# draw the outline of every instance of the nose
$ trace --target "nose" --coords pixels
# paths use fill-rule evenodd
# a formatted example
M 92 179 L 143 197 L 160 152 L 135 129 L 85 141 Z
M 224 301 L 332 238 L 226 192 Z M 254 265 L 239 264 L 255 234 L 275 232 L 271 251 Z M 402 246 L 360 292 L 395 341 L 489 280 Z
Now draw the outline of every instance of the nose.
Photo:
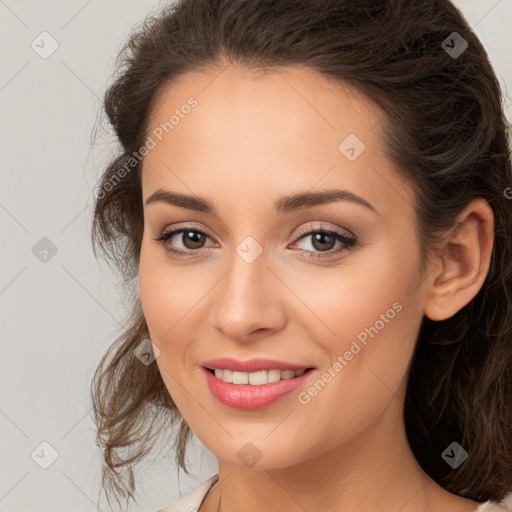
M 286 317 L 282 294 L 283 285 L 269 266 L 264 252 L 254 261 L 249 263 L 235 253 L 232 262 L 232 266 L 216 287 L 216 291 L 210 315 L 210 323 L 227 338 L 239 342 L 248 342 L 256 338 L 260 338 L 263 333 L 267 335 L 282 329 L 286 321 Z

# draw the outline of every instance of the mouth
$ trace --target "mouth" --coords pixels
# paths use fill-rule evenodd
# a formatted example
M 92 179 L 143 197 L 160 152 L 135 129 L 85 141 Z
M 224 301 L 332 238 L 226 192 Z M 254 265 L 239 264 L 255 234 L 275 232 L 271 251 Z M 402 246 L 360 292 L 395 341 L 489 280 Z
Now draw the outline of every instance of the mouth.
M 304 368 L 297 370 L 285 370 L 275 369 L 263 370 L 252 372 L 248 372 L 234 371 L 229 369 L 225 369 L 202 367 L 218 379 L 230 384 L 239 385 L 248 385 L 259 386 L 285 380 L 295 379 L 315 369 L 314 367 Z
M 252 372 L 240 372 L 227 369 L 211 368 L 201 366 L 207 387 L 213 396 L 221 403 L 231 408 L 240 409 L 259 409 L 267 407 L 311 382 L 317 372 L 315 368 L 311 367 L 294 370 L 260 370 Z

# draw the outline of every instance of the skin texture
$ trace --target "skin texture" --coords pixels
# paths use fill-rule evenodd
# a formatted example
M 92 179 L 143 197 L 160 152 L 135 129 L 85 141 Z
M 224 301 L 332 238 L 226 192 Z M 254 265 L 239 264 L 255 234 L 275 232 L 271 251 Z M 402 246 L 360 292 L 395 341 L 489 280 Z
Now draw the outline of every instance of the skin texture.
M 151 338 L 161 352 L 156 361 L 168 391 L 195 435 L 218 458 L 220 480 L 202 502 L 201 511 L 289 511 L 474 511 L 479 503 L 446 492 L 421 470 L 406 440 L 402 414 L 407 372 L 423 314 L 437 321 L 452 316 L 478 293 L 487 274 L 493 239 L 493 212 L 484 200 L 473 201 L 459 217 L 458 228 L 449 233 L 423 281 L 420 277 L 420 252 L 414 224 L 413 192 L 385 156 L 381 141 L 382 111 L 359 92 L 301 68 L 280 68 L 263 77 L 231 64 L 223 70 L 188 73 L 166 88 L 150 115 L 150 130 L 165 121 L 193 95 L 199 103 L 144 157 L 142 178 L 143 202 L 158 188 L 203 197 L 216 207 L 217 216 L 157 201 L 144 207 L 144 230 L 139 269 L 140 295 Z M 207 359 L 224 356 L 245 359 L 260 356 L 316 367 L 317 379 L 348 349 L 359 334 L 377 322 L 397 302 L 401 308 L 308 404 L 299 403 L 297 391 L 261 410 L 237 410 L 218 402 L 208 389 L 199 365 Z M 369 201 L 376 211 L 350 201 L 338 201 L 286 213 L 273 212 L 274 200 L 299 192 L 333 189 L 345 189 Z M 156 237 L 180 223 L 207 233 L 202 244 L 180 232 L 166 244 L 195 254 L 179 258 L 167 253 Z M 314 235 L 298 236 L 298 229 L 318 230 L 319 223 L 358 240 L 350 251 L 339 241 L 314 245 Z M 337 147 L 350 134 L 355 134 L 367 148 L 352 162 Z M 264 251 L 249 264 L 235 250 L 250 235 Z M 236 454 L 249 442 L 261 458 L 248 468 Z M 307 258 L 307 249 L 321 257 Z

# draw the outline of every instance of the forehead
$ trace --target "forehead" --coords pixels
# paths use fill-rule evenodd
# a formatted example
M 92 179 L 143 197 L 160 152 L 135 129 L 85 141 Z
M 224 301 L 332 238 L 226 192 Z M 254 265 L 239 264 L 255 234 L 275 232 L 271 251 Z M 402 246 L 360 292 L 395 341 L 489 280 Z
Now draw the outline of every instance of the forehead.
M 192 97 L 197 101 L 198 105 L 193 109 L 195 119 L 199 118 L 205 131 L 198 131 L 198 126 L 193 127 L 198 137 L 206 132 L 209 138 L 218 131 L 211 128 L 220 124 L 227 129 L 243 126 L 247 132 L 252 127 L 261 134 L 285 126 L 300 132 L 335 132 L 345 128 L 358 132 L 362 138 L 368 128 L 376 125 L 383 115 L 379 107 L 364 94 L 348 84 L 337 82 L 309 69 L 290 67 L 273 68 L 274 71 L 259 71 L 231 65 L 225 68 L 190 72 L 180 76 L 172 83 L 162 86 L 149 117 L 147 132 L 160 124 L 164 123 Z M 185 132 L 182 126 L 191 124 L 181 122 L 185 119 L 180 115 L 181 132 Z
M 149 118 L 147 133 L 157 143 L 143 161 L 143 193 L 144 199 L 159 187 L 209 197 L 214 190 L 216 195 L 232 193 L 245 207 L 256 199 L 260 205 L 273 204 L 273 200 L 284 193 L 321 188 L 342 187 L 366 198 L 377 207 L 384 209 L 396 201 L 397 187 L 403 189 L 405 185 L 393 170 L 383 151 L 380 122 L 384 115 L 378 106 L 353 87 L 335 82 L 315 72 L 299 68 L 280 68 L 264 74 L 233 66 L 222 69 L 188 73 L 162 89 Z M 190 97 L 197 102 L 193 108 L 183 108 L 190 103 Z M 408 202 L 407 190 L 399 194 Z M 157 130 L 161 140 L 152 134 Z M 168 122 L 174 115 L 174 123 Z

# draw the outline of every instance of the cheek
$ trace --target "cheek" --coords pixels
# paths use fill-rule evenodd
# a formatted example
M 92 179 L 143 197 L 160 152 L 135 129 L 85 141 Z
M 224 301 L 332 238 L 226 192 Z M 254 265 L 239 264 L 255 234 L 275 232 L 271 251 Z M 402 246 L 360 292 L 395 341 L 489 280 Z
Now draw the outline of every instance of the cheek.
M 356 264 L 347 265 L 329 276 L 318 273 L 318 280 L 303 279 L 303 296 L 308 298 L 307 305 L 316 315 L 309 315 L 310 331 L 320 324 L 327 327 L 322 329 L 327 335 L 318 336 L 316 342 L 329 356 L 331 373 L 337 376 L 331 380 L 336 382 L 331 388 L 342 394 L 349 389 L 353 397 L 358 397 L 352 404 L 356 405 L 359 398 L 368 404 L 387 397 L 399 387 L 405 373 L 414 348 L 422 318 L 421 299 L 418 293 L 411 292 L 418 283 L 419 264 L 411 250 L 409 260 L 390 247 L 385 250 L 373 252 L 372 256 L 359 259 Z M 382 394 L 375 392 L 381 388 Z
M 404 306 L 413 298 L 412 291 L 418 283 L 418 275 L 419 269 L 413 254 L 408 259 L 398 254 L 400 250 L 385 246 L 378 248 L 366 249 L 349 256 L 343 264 L 335 268 L 313 268 L 309 271 L 301 272 L 300 276 L 285 269 L 287 282 L 300 284 L 296 289 L 309 313 L 303 317 L 303 321 L 309 318 L 308 322 L 325 326 L 325 339 L 335 344 L 337 339 L 342 347 L 344 341 L 354 338 L 361 332 L 378 322 L 379 331 L 384 331 L 381 327 L 385 325 L 385 330 L 389 331 L 387 319 L 392 323 L 396 323 L 394 319 L 400 316 L 395 309 L 402 309 L 392 305 L 398 302 Z
M 216 274 L 213 275 L 202 273 L 190 266 L 169 263 L 158 254 L 151 254 L 152 258 L 141 252 L 139 271 L 139 287 L 141 304 L 151 340 L 160 350 L 160 354 L 156 361 L 169 391 L 173 390 L 172 394 L 181 393 L 179 385 L 176 389 L 176 384 L 170 373 L 180 381 L 190 377 L 189 371 L 196 371 L 198 356 L 196 352 L 197 348 L 198 329 L 203 328 L 197 318 L 204 318 L 207 314 L 204 310 L 206 301 L 202 300 L 212 288 L 218 278 Z
M 158 334 L 162 330 L 165 317 L 164 312 L 172 304 L 167 304 L 168 300 L 172 298 L 172 293 L 166 296 L 164 282 L 161 278 L 161 269 L 156 265 L 152 263 L 151 259 L 147 256 L 143 256 L 141 251 L 141 256 L 139 268 L 139 288 L 141 304 L 148 327 L 153 341 L 157 343 Z
M 153 341 L 163 348 L 165 341 L 173 336 L 180 321 L 201 295 L 201 291 L 198 287 L 198 281 L 189 268 L 183 266 L 170 264 L 166 259 L 163 249 L 157 248 L 147 249 L 143 243 L 141 251 L 139 269 L 139 282 L 140 298 L 145 318 Z
M 183 320 L 189 308 L 186 304 L 180 291 L 184 281 L 179 278 L 179 270 L 170 271 L 170 267 L 157 261 L 158 255 L 152 259 L 141 252 L 139 271 L 139 287 L 141 304 L 151 340 L 160 349 L 160 353 L 156 360 L 157 365 L 167 390 L 178 408 L 185 400 L 182 383 L 184 379 L 186 346 L 187 342 L 183 329 L 184 324 Z

